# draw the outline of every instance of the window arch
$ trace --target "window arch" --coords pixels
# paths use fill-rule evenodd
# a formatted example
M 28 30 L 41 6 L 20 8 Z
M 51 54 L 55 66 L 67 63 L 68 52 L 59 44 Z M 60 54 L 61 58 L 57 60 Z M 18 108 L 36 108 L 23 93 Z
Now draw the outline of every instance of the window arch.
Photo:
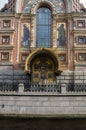
M 40 47 L 38 48 L 43 47 L 47 47 L 47 48 L 51 47 L 51 38 L 52 40 L 51 35 L 51 22 L 52 24 L 51 10 L 49 8 L 45 7 L 41 7 L 37 10 L 36 25 L 36 43 L 37 47 Z

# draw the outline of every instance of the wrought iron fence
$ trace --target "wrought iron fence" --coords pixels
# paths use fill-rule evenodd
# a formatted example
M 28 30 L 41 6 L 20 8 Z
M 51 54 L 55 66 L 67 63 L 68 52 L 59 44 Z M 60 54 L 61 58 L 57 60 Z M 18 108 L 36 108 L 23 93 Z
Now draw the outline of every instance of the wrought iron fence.
M 86 84 L 82 84 L 79 83 L 75 84 L 68 84 L 67 87 L 67 91 L 70 92 L 86 92 Z
M 33 84 L 35 85 L 31 85 L 29 91 L 34 92 L 61 92 L 61 85 L 60 84 L 56 85 L 58 84 L 54 84 L 42 85 L 37 85 Z
M 17 91 L 18 91 L 18 84 L 8 83 L 2 82 L 4 83 L 0 83 L 0 91 L 8 92 Z
M 35 84 L 30 84 L 32 85 L 28 84 L 24 84 L 24 91 L 26 92 L 30 91 L 28 92 L 61 92 L 61 85 L 59 84 L 60 85 L 54 84 L 43 85 Z M 0 91 L 3 92 L 1 91 L 5 92 L 9 92 L 16 91 L 17 92 L 19 88 L 17 87 L 19 87 L 19 83 L 7 83 L 3 82 L 5 83 L 0 83 Z
M 24 86 L 24 92 L 57 92 L 61 93 L 61 90 L 62 84 L 49 84 L 43 85 L 35 84 L 31 84 L 25 83 Z M 0 85 L 0 91 L 3 92 L 15 92 L 13 91 L 18 92 L 19 88 L 19 83 L 13 83 L 1 82 Z M 68 84 L 64 85 L 66 86 L 66 90 L 67 94 L 69 92 L 78 92 L 76 93 L 81 92 L 86 92 L 86 84 L 82 84 L 78 83 L 76 84 Z

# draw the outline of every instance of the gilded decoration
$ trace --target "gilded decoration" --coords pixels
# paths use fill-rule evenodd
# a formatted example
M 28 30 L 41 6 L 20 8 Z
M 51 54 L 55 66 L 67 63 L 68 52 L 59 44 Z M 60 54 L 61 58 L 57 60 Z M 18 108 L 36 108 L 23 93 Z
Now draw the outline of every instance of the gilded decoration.
M 30 63 L 33 56 L 34 56 L 38 53 L 39 54 L 42 52 L 47 52 L 47 53 L 52 55 L 56 62 L 56 63 L 58 66 L 57 66 L 59 70 L 59 65 L 60 65 L 58 58 L 56 55 L 55 53 L 54 55 L 54 50 L 53 49 L 43 48 L 39 48 L 41 49 L 37 49 L 28 55 L 28 56 L 25 63 L 25 72 L 29 72 L 30 70 L 30 66 L 28 66 Z
M 44 49 L 46 48 L 40 48 L 42 49 L 38 49 L 32 52 L 27 58 L 25 64 L 25 72 L 30 74 L 31 76 L 32 83 L 33 82 L 41 82 L 39 83 L 46 82 L 53 82 L 55 79 L 55 75 L 59 70 L 59 62 L 57 57 L 54 53 L 52 49 L 46 49 L 48 48 Z
M 59 13 L 59 12 L 65 12 L 66 11 L 65 3 L 64 0 L 53 0 L 53 1 L 52 0 L 47 0 L 46 1 L 44 0 L 44 2 L 48 2 L 53 4 L 55 6 L 56 10 Z M 25 8 L 24 8 L 24 11 L 25 13 L 29 13 L 30 12 L 33 5 L 38 2 L 38 3 L 41 2 L 41 0 L 30 0 L 28 3 L 27 2 L 25 3 Z M 42 2 L 43 2 L 43 1 Z
M 55 70 L 55 66 L 53 61 L 47 56 L 48 57 L 44 57 L 47 55 L 45 54 L 46 55 L 41 54 L 36 58 L 35 59 L 33 62 L 31 69 L 31 73 L 33 74 L 32 77 L 32 82 L 40 82 L 49 81 L 47 82 L 51 81 L 54 81 L 55 77 L 54 74 Z

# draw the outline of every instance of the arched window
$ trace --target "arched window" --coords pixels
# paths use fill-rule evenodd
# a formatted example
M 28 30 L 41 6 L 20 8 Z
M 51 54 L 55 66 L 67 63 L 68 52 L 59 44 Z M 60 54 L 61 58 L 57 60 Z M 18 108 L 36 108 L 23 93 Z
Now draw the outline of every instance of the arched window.
M 49 8 L 45 7 L 40 7 L 37 11 L 36 26 L 36 43 L 37 47 L 40 47 L 38 48 L 43 47 L 47 47 L 47 48 L 51 47 L 51 24 L 52 20 L 51 15 L 51 10 Z

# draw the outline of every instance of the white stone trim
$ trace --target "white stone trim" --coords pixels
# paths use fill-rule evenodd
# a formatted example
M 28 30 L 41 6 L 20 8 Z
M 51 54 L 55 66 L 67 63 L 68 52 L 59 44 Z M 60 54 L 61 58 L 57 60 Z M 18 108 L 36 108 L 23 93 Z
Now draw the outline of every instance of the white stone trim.
M 19 53 L 20 41 L 20 20 L 18 23 L 18 39 L 16 49 L 17 47 L 16 53 L 17 53 L 16 57 L 16 61 L 19 62 Z

